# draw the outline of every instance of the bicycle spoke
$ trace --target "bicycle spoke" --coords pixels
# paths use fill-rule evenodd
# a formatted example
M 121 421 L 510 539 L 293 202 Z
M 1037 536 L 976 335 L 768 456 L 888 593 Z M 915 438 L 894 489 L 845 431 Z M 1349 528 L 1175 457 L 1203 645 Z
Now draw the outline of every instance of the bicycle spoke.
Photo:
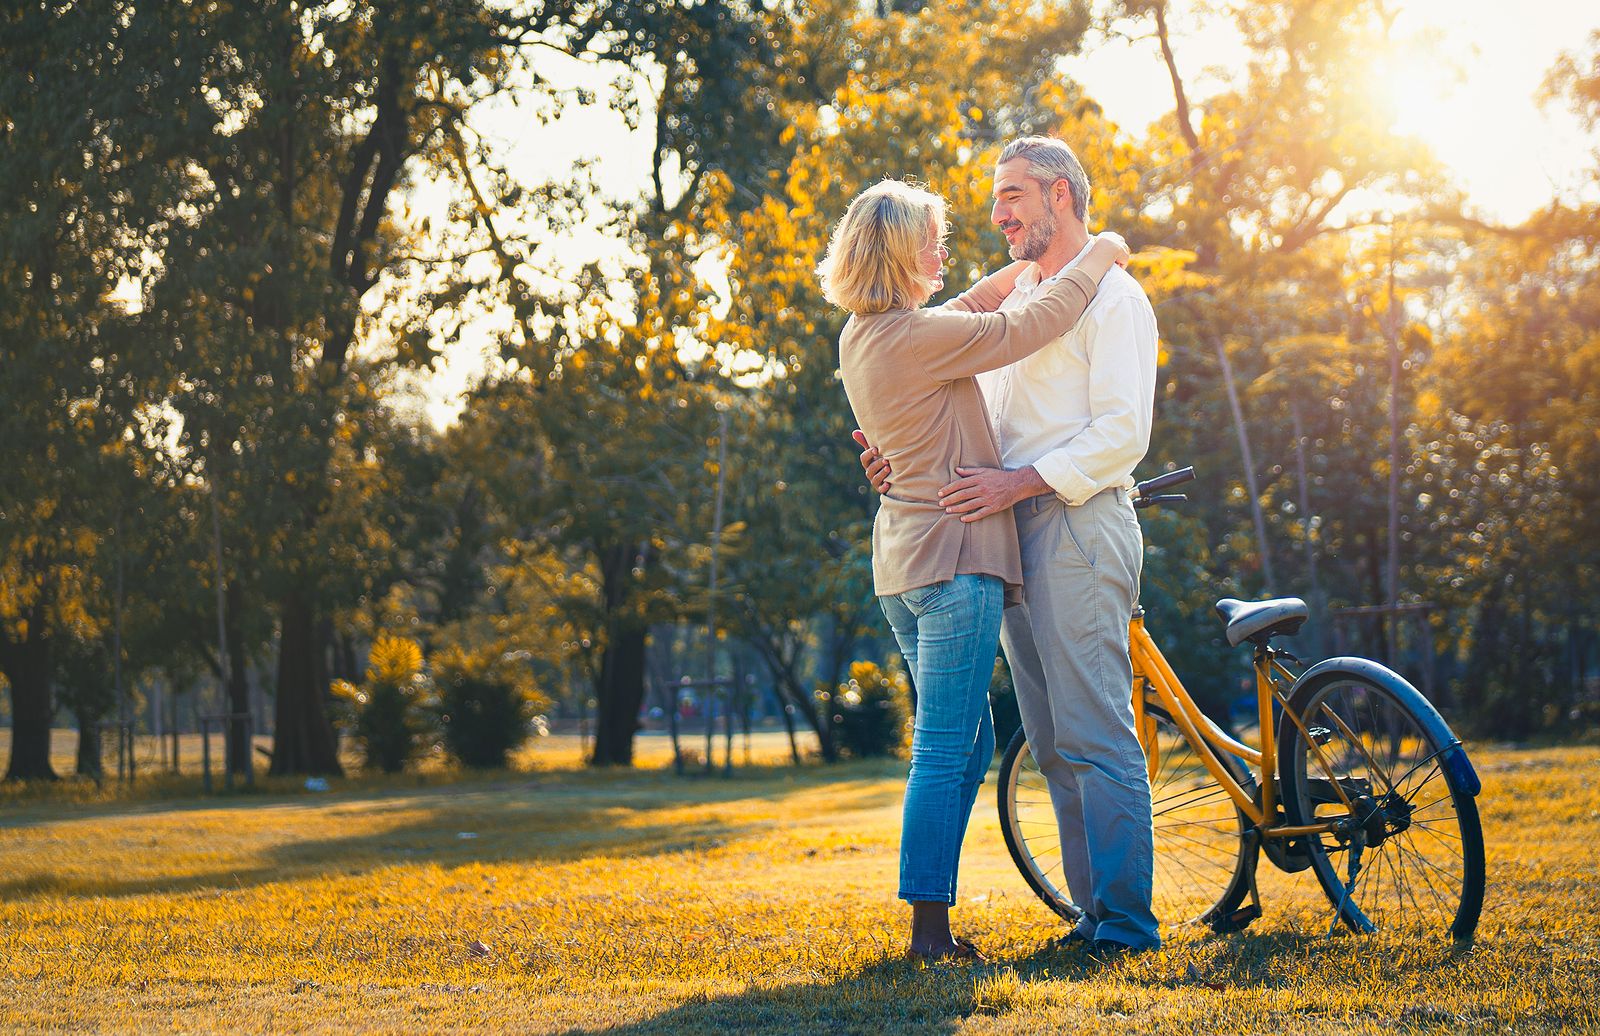
M 1423 854 L 1414 851 L 1414 855 L 1418 862 L 1427 868 L 1453 881 L 1455 880 L 1455 876 L 1430 860 Z
M 1474 866 L 1481 867 L 1481 843 L 1470 799 L 1462 800 L 1440 758 L 1455 742 L 1439 746 L 1403 699 L 1358 675 L 1330 682 L 1299 706 L 1336 735 L 1322 745 L 1309 741 L 1304 731 L 1290 737 L 1286 767 L 1298 820 L 1338 821 L 1375 807 L 1381 815 L 1362 818 L 1388 827 L 1377 846 L 1366 846 L 1358 876 L 1346 902 L 1345 919 L 1359 929 L 1363 919 L 1382 928 L 1408 927 L 1472 929 L 1481 896 L 1481 878 L 1472 878 Z M 1331 834 L 1314 838 L 1313 864 L 1329 898 L 1341 902 L 1353 845 Z M 1328 803 L 1328 787 L 1342 800 Z M 1471 844 L 1464 825 L 1470 817 Z
M 1438 868 L 1414 849 L 1409 849 L 1401 842 L 1396 842 L 1397 855 L 1404 856 L 1409 854 L 1424 866 L 1418 872 L 1418 876 L 1440 907 L 1441 911 L 1447 916 L 1453 916 L 1455 910 L 1441 893 L 1428 873 L 1428 869 L 1438 870 Z M 1458 898 L 1460 890 L 1452 890 Z M 1423 912 L 1418 904 L 1418 913 Z
M 1410 814 L 1414 817 L 1418 814 L 1441 804 L 1448 804 L 1453 805 L 1453 797 L 1446 788 L 1446 793 L 1430 800 L 1420 806 L 1413 806 Z
M 1445 853 L 1454 857 L 1459 855 L 1461 838 L 1455 833 L 1444 830 L 1438 830 L 1425 826 L 1418 826 L 1414 824 L 1411 830 L 1420 830 L 1439 842 Z M 1457 843 L 1452 846 L 1451 842 Z
M 1163 808 L 1153 814 L 1158 816 L 1185 809 L 1197 807 L 1219 797 L 1226 799 L 1228 795 L 1219 789 L 1213 789 L 1201 794 L 1192 796 L 1188 799 L 1164 804 Z

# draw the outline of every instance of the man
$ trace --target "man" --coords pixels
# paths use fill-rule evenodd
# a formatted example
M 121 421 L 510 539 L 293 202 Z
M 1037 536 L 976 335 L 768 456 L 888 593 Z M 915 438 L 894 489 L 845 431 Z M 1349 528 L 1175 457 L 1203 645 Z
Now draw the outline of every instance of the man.
M 1142 535 L 1129 498 L 1132 471 L 1148 449 L 1158 354 L 1154 312 L 1138 283 L 1122 269 L 1112 269 L 1078 326 L 1036 354 L 978 378 L 1000 446 L 1002 469 L 956 469 L 962 477 L 939 492 L 947 512 L 969 522 L 1010 507 L 1018 527 L 1024 575 L 1023 606 L 1007 609 L 1001 637 L 1030 745 L 1048 781 L 1062 836 L 1064 873 L 1072 899 L 1087 912 L 1068 940 L 1090 942 L 1102 954 L 1156 948 L 1160 941 L 1151 906 L 1153 851 L 1150 788 L 1130 702 L 1132 677 L 1127 634 L 1142 565 Z M 1017 307 L 1044 289 L 1088 251 L 1088 178 L 1069 146 L 1057 140 L 1029 136 L 1004 148 L 995 170 L 992 218 L 1009 242 L 1011 258 L 1032 261 L 1001 308 Z M 870 446 L 861 457 L 880 492 L 888 489 L 888 467 Z

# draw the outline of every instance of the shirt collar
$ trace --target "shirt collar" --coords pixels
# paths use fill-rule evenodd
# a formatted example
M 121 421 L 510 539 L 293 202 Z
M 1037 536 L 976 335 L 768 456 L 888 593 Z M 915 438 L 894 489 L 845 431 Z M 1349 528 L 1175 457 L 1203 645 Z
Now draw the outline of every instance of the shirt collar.
M 1018 276 L 1015 287 L 1027 291 L 1054 283 L 1082 261 L 1093 247 L 1095 239 L 1092 235 L 1080 251 L 1059 270 L 1055 274 L 1039 280 L 1037 264 L 1031 265 Z

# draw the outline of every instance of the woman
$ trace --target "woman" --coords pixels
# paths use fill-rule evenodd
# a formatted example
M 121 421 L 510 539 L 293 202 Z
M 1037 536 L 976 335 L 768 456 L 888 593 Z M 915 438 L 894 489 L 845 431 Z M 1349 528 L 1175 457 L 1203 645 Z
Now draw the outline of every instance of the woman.
M 940 308 L 921 308 L 943 284 L 945 209 L 941 197 L 892 179 L 875 185 L 856 197 L 837 226 L 818 271 L 826 298 L 852 314 L 840 335 L 840 368 L 857 423 L 895 471 L 894 491 L 883 497 L 872 531 L 874 587 L 918 690 L 910 772 L 904 804 L 899 896 L 913 905 L 910 956 L 916 959 L 982 959 L 970 943 L 952 936 L 948 913 L 955 900 L 959 852 L 976 793 L 993 755 L 994 741 L 987 694 L 998 645 L 1003 605 L 1016 602 L 1022 569 L 1014 520 L 1007 512 L 966 524 L 945 512 L 936 494 L 962 467 L 1000 467 L 999 452 L 974 375 L 1022 359 L 1071 329 L 1084 312 L 1108 268 L 1128 255 L 1121 242 L 1102 235 L 1085 259 L 1036 300 L 1008 312 L 992 312 L 1009 293 L 1025 262 L 1014 263 Z

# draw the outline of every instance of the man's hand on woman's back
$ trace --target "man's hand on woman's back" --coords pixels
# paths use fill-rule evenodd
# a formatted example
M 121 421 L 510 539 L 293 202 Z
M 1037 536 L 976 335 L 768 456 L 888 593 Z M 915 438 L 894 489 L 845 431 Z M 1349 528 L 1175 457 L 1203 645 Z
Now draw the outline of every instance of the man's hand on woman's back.
M 856 428 L 851 435 L 854 441 L 863 448 L 859 459 L 869 481 L 878 493 L 883 494 L 889 491 L 891 471 L 889 463 L 882 455 L 878 448 L 870 444 L 862 430 Z

